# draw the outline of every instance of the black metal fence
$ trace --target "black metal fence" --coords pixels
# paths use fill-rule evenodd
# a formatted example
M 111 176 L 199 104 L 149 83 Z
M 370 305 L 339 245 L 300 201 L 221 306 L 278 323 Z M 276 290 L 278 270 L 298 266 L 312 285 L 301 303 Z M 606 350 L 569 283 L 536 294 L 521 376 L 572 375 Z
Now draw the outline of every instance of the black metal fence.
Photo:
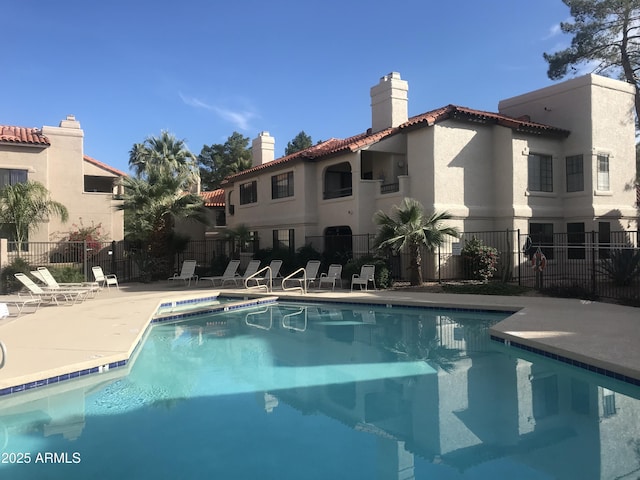
M 132 279 L 136 278 L 136 270 L 131 253 L 131 248 L 124 242 L 70 241 L 61 242 L 31 242 L 18 246 L 17 242 L 8 242 L 7 262 L 10 263 L 19 257 L 33 267 L 41 266 L 54 267 L 71 267 L 82 273 L 88 281 L 93 279 L 91 270 L 93 266 L 101 266 L 105 274 L 115 273 L 122 280 Z
M 422 251 L 422 273 L 425 281 L 441 281 L 464 280 L 472 278 L 469 262 L 463 254 L 464 245 L 474 238 L 497 250 L 498 258 L 493 278 L 526 286 L 561 290 L 574 295 L 587 294 L 594 297 L 640 301 L 640 279 L 637 273 L 640 266 L 639 231 L 557 233 L 549 235 L 528 235 L 515 230 L 464 232 L 458 239 L 449 236 L 435 252 Z M 122 282 L 140 280 L 139 248 L 134 244 L 122 242 L 34 242 L 24 245 L 8 242 L 8 263 L 18 255 L 34 266 L 72 266 L 83 273 L 87 279 L 92 279 L 91 268 L 99 264 L 106 273 L 115 273 Z M 326 264 L 335 263 L 343 264 L 352 259 L 381 255 L 374 245 L 374 234 L 359 235 L 339 235 L 306 237 L 306 243 L 322 254 Z M 184 259 L 195 259 L 203 273 L 214 270 L 217 263 L 226 262 L 233 246 L 227 241 L 216 239 L 189 242 L 184 250 L 174 256 L 174 266 L 177 270 Z M 411 262 L 408 252 L 386 258 L 394 281 L 408 281 Z M 545 255 L 545 264 L 542 270 L 533 267 L 532 262 L 536 260 L 536 253 Z M 246 252 L 245 257 L 250 258 L 252 252 Z
M 446 237 L 443 244 L 434 252 L 422 251 L 422 274 L 425 281 L 444 281 L 467 280 L 473 278 L 470 262 L 463 254 L 465 244 L 475 238 L 485 245 L 496 249 L 498 257 L 493 278 L 506 282 L 537 288 L 556 290 L 560 294 L 618 299 L 633 302 L 640 302 L 640 276 L 637 272 L 640 267 L 640 235 L 638 231 L 558 233 L 546 236 L 525 234 L 517 230 L 463 232 L 459 238 Z M 374 235 L 307 237 L 307 242 L 330 259 L 335 259 L 341 263 L 364 256 L 379 255 L 373 244 Z M 409 281 L 410 254 L 404 252 L 399 255 L 390 256 L 386 259 L 394 281 Z M 532 263 L 538 250 L 546 257 L 544 268 L 540 272 Z
M 638 273 L 640 254 L 637 231 L 629 231 L 607 232 L 605 236 L 595 230 L 591 232 L 557 233 L 544 237 L 523 234 L 519 236 L 521 245 L 520 284 L 533 287 L 556 289 L 577 295 L 584 294 L 591 296 L 636 302 L 640 301 L 640 280 Z M 534 268 L 540 254 L 544 255 L 545 265 L 541 272 Z

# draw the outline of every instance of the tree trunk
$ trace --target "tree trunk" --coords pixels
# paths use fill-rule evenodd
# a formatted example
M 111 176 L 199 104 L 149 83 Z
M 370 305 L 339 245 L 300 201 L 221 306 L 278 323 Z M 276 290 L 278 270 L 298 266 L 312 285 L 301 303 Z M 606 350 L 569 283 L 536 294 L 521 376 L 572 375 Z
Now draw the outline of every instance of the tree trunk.
M 417 286 L 422 285 L 423 282 L 421 264 L 421 259 L 420 246 L 415 245 L 410 247 L 411 254 L 410 259 L 411 264 L 410 267 L 410 284 L 413 286 Z

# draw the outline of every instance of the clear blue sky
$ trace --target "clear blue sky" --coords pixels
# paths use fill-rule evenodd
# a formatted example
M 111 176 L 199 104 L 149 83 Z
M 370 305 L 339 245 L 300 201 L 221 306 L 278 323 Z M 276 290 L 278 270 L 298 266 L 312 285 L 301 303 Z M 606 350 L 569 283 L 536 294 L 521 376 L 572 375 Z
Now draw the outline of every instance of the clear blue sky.
M 363 132 L 370 126 L 370 88 L 385 74 L 396 70 L 409 84 L 409 116 L 450 104 L 497 112 L 497 101 L 551 84 L 542 54 L 568 46 L 570 38 L 559 33 L 559 22 L 570 19 L 568 9 L 561 0 L 414 0 L 390 2 L 379 0 L 276 0 L 269 2 L 249 0 L 112 0 L 108 1 L 66 0 L 53 1 L 15 0 L 3 5 L 0 20 L 3 60 L 0 70 L 0 124 L 29 127 L 56 126 L 68 114 L 74 114 L 85 132 L 85 154 L 128 172 L 128 153 L 134 143 L 167 130 L 184 140 L 196 155 L 204 144 L 224 143 L 235 130 L 252 140 L 260 131 L 267 130 L 276 138 L 276 157 L 282 156 L 287 143 L 302 129 L 316 141 L 335 137 L 343 138 Z

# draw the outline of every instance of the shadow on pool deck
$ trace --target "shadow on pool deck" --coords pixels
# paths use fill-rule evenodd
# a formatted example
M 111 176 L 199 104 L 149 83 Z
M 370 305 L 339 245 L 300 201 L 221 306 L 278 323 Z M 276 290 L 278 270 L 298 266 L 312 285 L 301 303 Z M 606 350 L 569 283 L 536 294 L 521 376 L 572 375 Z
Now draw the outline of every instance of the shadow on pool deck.
M 122 285 L 120 289 L 103 290 L 97 297 L 76 305 L 44 306 L 34 313 L 0 320 L 0 339 L 7 347 L 6 365 L 0 371 L 0 393 L 6 394 L 8 388 L 127 360 L 147 330 L 151 317 L 161 302 L 209 295 L 218 291 L 228 294 L 253 295 L 260 292 L 238 289 L 214 289 L 207 286 L 188 287 L 158 283 Z M 573 299 L 440 294 L 400 290 L 383 290 L 352 293 L 348 290 L 324 291 L 313 290 L 304 297 L 327 301 L 355 302 L 509 310 L 516 313 L 492 328 L 492 335 L 640 380 L 640 310 L 630 307 Z M 291 300 L 301 299 L 301 295 L 274 289 L 272 295 Z

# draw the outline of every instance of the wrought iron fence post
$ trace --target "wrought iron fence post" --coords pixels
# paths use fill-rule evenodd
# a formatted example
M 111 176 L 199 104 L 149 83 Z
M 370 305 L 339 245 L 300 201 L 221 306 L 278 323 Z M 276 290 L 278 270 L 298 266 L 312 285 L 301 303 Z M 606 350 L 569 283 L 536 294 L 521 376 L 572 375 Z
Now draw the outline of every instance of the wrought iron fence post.
M 84 280 L 87 281 L 88 279 L 88 256 L 87 239 L 83 240 L 83 268 Z
M 111 246 L 111 256 L 110 254 L 111 260 L 111 273 L 113 274 L 117 274 L 116 269 L 116 241 L 112 241 Z
M 438 283 L 442 283 L 441 278 L 441 249 L 439 244 L 438 246 Z
M 521 239 L 520 234 L 520 230 L 518 227 L 517 232 L 517 237 L 516 241 L 517 245 L 517 249 L 518 255 L 517 254 L 518 270 L 518 285 L 521 286 L 521 269 L 522 261 L 520 243 Z
M 596 274 L 595 251 L 595 244 L 596 232 L 592 230 L 591 235 L 591 289 L 592 295 L 596 295 Z

